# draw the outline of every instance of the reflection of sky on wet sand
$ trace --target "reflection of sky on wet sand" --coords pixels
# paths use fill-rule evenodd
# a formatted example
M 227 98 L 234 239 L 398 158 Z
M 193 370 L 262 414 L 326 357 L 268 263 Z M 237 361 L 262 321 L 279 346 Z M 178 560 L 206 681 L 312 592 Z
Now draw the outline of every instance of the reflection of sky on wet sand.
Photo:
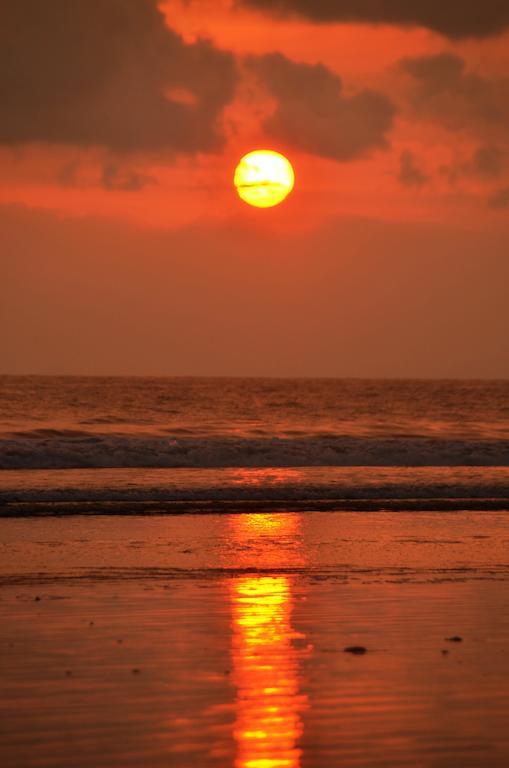
M 308 652 L 304 647 L 304 637 L 292 628 L 293 586 L 291 575 L 256 573 L 234 578 L 230 583 L 230 595 L 232 615 L 232 643 L 233 681 L 236 688 L 236 722 L 233 735 L 237 745 L 236 768 L 300 768 L 301 752 L 298 744 L 303 731 L 301 713 L 307 706 L 307 697 L 300 691 L 301 685 L 299 663 L 301 655 Z M 299 519 L 296 515 L 271 515 L 258 514 L 231 517 L 232 536 L 239 543 L 251 541 L 255 537 L 267 542 L 262 558 L 264 565 L 277 566 L 277 536 L 292 540 L 298 532 Z M 299 640 L 299 651 L 294 642 Z
M 224 551 L 223 562 L 227 567 L 237 569 L 292 569 L 304 566 L 307 560 L 301 532 L 301 519 L 298 513 L 253 513 L 251 514 L 233 515 L 229 518 L 228 533 L 228 549 Z
M 275 485 L 289 483 L 293 481 L 298 481 L 302 474 L 302 468 L 274 467 L 264 468 L 256 467 L 254 468 L 239 468 L 231 469 L 230 473 L 232 485 L 250 485 L 254 486 L 259 485 L 263 487 L 270 485 Z
M 8 519 L 2 520 L 3 550 L 0 568 L 0 677 L 2 766 L 91 768 L 136 765 L 158 768 L 343 768 L 452 768 L 506 768 L 509 764 L 509 674 L 508 515 L 496 513 L 412 514 L 339 512 L 145 517 Z M 342 652 L 347 645 L 366 645 L 369 653 L 358 657 Z M 444 640 L 458 634 L 461 644 Z

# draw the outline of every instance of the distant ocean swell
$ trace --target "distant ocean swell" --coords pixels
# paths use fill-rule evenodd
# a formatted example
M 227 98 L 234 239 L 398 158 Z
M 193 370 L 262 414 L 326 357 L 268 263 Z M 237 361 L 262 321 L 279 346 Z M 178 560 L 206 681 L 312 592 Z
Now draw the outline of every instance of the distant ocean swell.
M 416 437 L 365 438 L 340 436 L 284 438 L 239 438 L 233 437 L 185 438 L 103 434 L 90 432 L 49 430 L 44 434 L 33 432 L 21 433 L 0 440 L 0 469 L 142 468 L 313 467 L 379 466 L 384 467 L 509 466 L 509 440 L 503 439 L 474 440 Z

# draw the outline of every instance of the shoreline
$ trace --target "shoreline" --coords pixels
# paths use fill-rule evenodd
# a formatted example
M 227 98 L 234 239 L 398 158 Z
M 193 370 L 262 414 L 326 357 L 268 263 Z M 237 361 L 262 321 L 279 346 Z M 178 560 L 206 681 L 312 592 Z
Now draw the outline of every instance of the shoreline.
M 321 467 L 188 469 L 148 469 L 6 470 L 0 473 L 0 517 L 58 515 L 166 515 L 277 511 L 414 511 L 509 510 L 509 467 L 403 467 Z
M 436 499 L 430 498 L 408 499 L 404 498 L 390 499 L 317 499 L 215 500 L 183 501 L 162 500 L 146 501 L 56 501 L 20 502 L 14 501 L 0 502 L 0 519 L 5 518 L 84 516 L 137 516 L 225 514 L 246 514 L 260 512 L 320 512 L 324 511 L 337 512 L 456 512 L 467 511 L 490 512 L 509 511 L 509 498 L 454 498 Z

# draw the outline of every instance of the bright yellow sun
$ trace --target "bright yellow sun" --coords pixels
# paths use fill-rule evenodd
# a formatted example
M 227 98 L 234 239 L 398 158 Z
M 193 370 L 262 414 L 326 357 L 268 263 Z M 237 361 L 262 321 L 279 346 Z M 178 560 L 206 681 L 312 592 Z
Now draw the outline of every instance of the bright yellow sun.
M 240 198 L 250 205 L 263 208 L 274 206 L 282 202 L 292 190 L 294 185 L 294 173 L 291 165 L 287 158 L 276 152 L 269 150 L 256 150 L 244 155 L 235 169 L 234 183 Z

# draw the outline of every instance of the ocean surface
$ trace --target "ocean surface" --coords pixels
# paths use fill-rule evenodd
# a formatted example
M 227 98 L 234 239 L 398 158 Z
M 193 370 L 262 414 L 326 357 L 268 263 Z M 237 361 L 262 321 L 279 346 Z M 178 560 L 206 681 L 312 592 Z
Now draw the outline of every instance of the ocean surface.
M 397 508 L 506 508 L 509 495 L 509 381 L 465 381 L 197 378 L 4 376 L 0 378 L 0 506 L 4 514 L 27 513 L 53 505 L 53 509 L 78 511 L 114 510 L 145 512 L 173 509 L 216 509 L 241 502 L 249 508 L 279 506 L 360 509 Z

